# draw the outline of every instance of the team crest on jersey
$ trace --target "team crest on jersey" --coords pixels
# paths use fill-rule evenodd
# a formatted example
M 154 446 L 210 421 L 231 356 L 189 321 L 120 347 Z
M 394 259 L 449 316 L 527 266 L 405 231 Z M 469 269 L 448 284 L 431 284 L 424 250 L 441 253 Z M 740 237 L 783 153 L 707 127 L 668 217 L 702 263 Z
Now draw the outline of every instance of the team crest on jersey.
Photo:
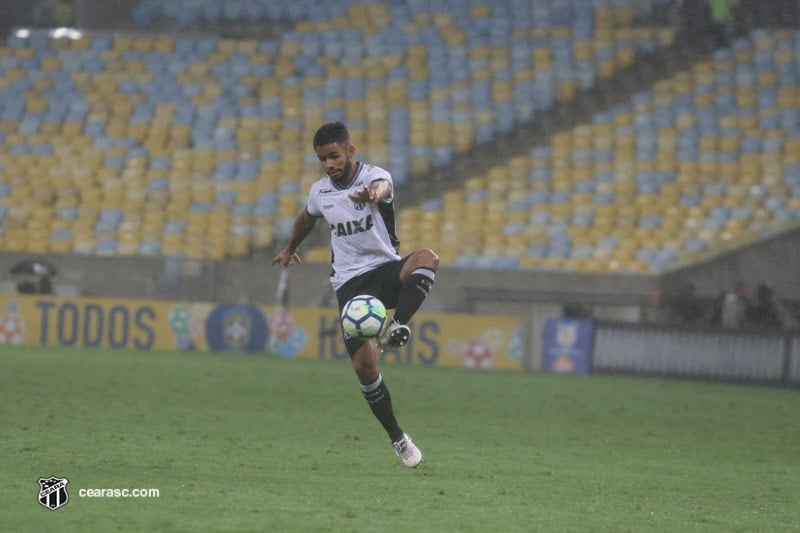
M 366 205 L 365 203 L 361 202 L 354 202 L 354 205 L 355 209 L 360 211 L 365 209 Z

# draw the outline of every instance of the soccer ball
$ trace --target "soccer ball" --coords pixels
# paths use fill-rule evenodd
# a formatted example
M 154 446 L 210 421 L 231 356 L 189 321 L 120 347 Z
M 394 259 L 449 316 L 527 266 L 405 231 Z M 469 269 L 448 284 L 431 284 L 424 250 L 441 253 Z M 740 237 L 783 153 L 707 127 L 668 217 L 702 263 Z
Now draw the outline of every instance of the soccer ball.
M 376 297 L 369 295 L 358 295 L 349 300 L 344 306 L 341 317 L 342 325 L 345 332 L 352 337 L 364 339 L 377 336 L 381 331 L 387 319 L 386 309 L 383 303 Z

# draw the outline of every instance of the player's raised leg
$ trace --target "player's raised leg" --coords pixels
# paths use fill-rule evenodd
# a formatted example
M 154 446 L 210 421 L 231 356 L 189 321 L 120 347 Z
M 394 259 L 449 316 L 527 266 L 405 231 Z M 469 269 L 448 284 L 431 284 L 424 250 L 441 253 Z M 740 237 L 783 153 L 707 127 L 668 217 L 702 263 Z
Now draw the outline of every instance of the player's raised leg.
M 409 255 L 400 273 L 401 288 L 398 296 L 398 300 L 392 321 L 388 324 L 379 341 L 381 349 L 406 345 L 410 335 L 410 330 L 406 324 L 421 306 L 432 288 L 439 263 L 439 256 L 430 249 L 425 248 L 416 251 Z

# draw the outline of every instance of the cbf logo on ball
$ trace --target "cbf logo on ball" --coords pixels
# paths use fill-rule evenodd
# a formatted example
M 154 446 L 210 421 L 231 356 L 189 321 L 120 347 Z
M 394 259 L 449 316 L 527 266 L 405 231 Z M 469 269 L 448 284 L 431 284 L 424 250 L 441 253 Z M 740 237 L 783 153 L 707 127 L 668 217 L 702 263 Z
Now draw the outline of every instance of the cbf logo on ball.
M 262 312 L 258 307 L 246 305 L 219 305 L 212 310 L 206 321 L 206 336 L 208 345 L 211 350 L 226 351 L 263 351 L 269 333 L 267 321 Z

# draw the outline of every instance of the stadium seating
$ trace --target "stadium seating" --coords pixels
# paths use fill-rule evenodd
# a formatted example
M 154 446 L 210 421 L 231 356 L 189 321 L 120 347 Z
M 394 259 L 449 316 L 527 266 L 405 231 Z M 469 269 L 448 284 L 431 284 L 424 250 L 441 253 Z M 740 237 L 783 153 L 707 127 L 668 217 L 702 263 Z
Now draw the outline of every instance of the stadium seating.
M 303 194 L 320 172 L 308 141 L 323 121 L 345 119 L 363 158 L 391 169 L 399 186 L 433 168 L 450 164 L 456 155 L 489 142 L 558 102 L 568 102 L 580 91 L 632 64 L 636 54 L 670 42 L 670 32 L 633 26 L 637 7 L 651 3 L 622 0 L 590 3 L 574 0 L 534 3 L 507 0 L 490 3 L 436 2 L 227 2 L 220 11 L 218 2 L 197 1 L 157 3 L 179 16 L 285 18 L 297 24 L 278 40 L 234 40 L 194 36 L 67 33 L 62 37 L 39 31 L 14 34 L 0 50 L 0 249 L 95 254 L 158 254 L 216 258 L 242 256 L 286 237 Z M 143 2 L 137 16 L 146 23 L 145 12 L 156 4 Z M 434 223 L 434 209 L 426 209 L 426 223 Z M 496 206 L 500 200 L 496 193 L 489 198 Z M 361 29 L 353 29 L 352 20 L 359 20 Z
M 553 136 L 552 141 L 489 171 L 486 175 L 470 178 L 462 189 L 448 194 L 442 200 L 406 214 L 402 221 L 418 233 L 411 242 L 427 239 L 431 231 L 439 236 L 433 240 L 447 262 L 458 266 L 496 268 L 533 268 L 585 272 L 657 273 L 798 225 L 800 218 L 800 105 L 798 97 L 800 30 L 759 30 L 671 78 L 655 83 L 650 90 L 634 94 L 629 102 L 595 114 L 589 122 Z

